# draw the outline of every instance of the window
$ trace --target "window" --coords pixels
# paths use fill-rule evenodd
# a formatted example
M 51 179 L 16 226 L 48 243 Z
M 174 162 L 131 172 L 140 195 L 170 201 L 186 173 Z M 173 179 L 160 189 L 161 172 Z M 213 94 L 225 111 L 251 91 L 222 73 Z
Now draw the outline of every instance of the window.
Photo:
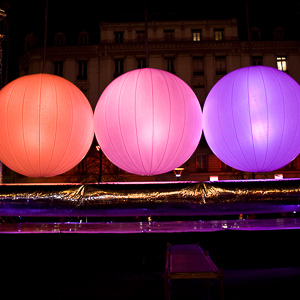
M 207 95 L 206 94 L 205 86 L 203 85 L 195 85 L 194 87 L 193 85 L 193 90 L 202 108 L 203 108 L 205 100 Z
M 89 43 L 89 36 L 87 32 L 80 32 L 78 38 L 78 44 L 82 46 L 90 44 Z
M 204 61 L 203 57 L 193 57 L 193 76 L 199 76 L 204 75 Z
M 146 59 L 144 58 L 137 58 L 137 67 L 138 69 L 145 68 L 146 68 Z
M 165 70 L 171 73 L 175 74 L 174 61 L 176 59 L 172 58 L 165 58 Z
M 275 27 L 274 34 L 274 39 L 277 40 L 284 40 L 284 32 L 283 28 L 279 27 L 277 27 L 276 29 Z
M 216 74 L 217 75 L 226 75 L 227 73 L 226 61 L 226 57 L 224 56 L 216 56 L 215 58 Z
M 124 32 L 122 31 L 116 31 L 118 32 L 114 32 L 115 42 L 116 43 L 123 43 L 124 41 Z
M 296 169 L 296 164 L 294 160 L 292 161 L 284 167 L 286 171 L 287 170 L 296 170 L 297 168 Z
M 88 89 L 84 87 L 80 87 L 81 92 L 88 98 Z
M 82 173 L 86 171 L 87 169 L 87 164 L 86 159 L 84 159 L 77 165 L 78 171 L 78 172 Z
M 55 46 L 64 46 L 65 44 L 65 35 L 62 33 L 58 33 L 56 34 L 55 35 Z
M 277 56 L 277 66 L 278 70 L 285 72 L 288 72 L 287 67 L 287 57 L 285 56 Z
M 222 29 L 215 29 L 214 32 L 214 37 L 215 41 L 222 41 L 224 38 L 224 30 Z
M 82 61 L 78 61 L 78 71 L 77 80 L 87 80 L 87 61 L 85 60 L 80 60 Z
M 24 75 L 29 75 L 29 69 L 30 68 L 26 67 L 24 69 Z
M 125 171 L 121 169 L 113 164 L 111 164 L 111 174 L 117 176 L 125 174 Z
M 254 66 L 259 65 L 263 65 L 263 57 L 261 56 L 252 56 L 252 62 Z
M 164 37 L 165 41 L 170 41 L 174 40 L 174 30 L 164 30 Z
M 136 31 L 136 36 L 137 42 L 145 42 L 145 31 Z
M 208 168 L 207 155 L 208 154 L 197 154 L 196 157 L 196 170 L 199 172 L 206 172 Z
M 261 38 L 261 33 L 260 28 L 256 27 L 252 27 L 254 28 L 251 28 L 251 33 L 250 31 L 251 36 L 251 40 L 256 41 L 260 40 Z
M 115 63 L 114 78 L 116 78 L 122 74 L 124 73 L 124 59 L 115 59 L 114 62 Z
M 229 172 L 232 171 L 232 167 L 228 166 L 228 165 L 221 161 L 220 162 L 220 167 L 221 171 L 225 172 Z
M 194 42 L 198 42 L 201 41 L 201 30 L 192 30 L 192 38 Z
M 32 34 L 27 34 L 25 38 L 25 50 L 28 51 L 32 50 L 34 46 L 36 46 L 38 42 L 37 38 L 31 33 Z
M 54 63 L 53 61 L 54 69 L 54 75 L 61 76 L 62 78 L 63 74 L 63 61 L 55 61 Z

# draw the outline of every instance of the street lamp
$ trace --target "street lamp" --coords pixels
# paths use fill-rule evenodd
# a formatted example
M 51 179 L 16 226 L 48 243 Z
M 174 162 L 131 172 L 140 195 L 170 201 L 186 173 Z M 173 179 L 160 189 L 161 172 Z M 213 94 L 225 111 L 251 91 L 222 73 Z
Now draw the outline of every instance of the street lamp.
M 181 177 L 182 171 L 185 169 L 183 168 L 176 168 L 172 171 L 174 171 L 175 175 L 177 178 Z
M 99 158 L 100 162 L 99 163 L 99 175 L 98 182 L 101 182 L 102 180 L 102 158 L 103 152 L 100 146 L 98 145 L 97 144 L 96 149 L 99 153 Z
M 7 16 L 4 10 L 2 9 L 0 9 L 0 21 L 3 21 L 6 17 Z

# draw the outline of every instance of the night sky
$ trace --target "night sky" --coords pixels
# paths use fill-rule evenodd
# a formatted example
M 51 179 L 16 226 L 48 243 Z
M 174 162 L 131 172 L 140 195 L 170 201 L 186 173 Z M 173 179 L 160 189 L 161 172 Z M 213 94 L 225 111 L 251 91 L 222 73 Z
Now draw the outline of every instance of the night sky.
M 78 32 L 85 30 L 98 37 L 99 33 L 99 22 L 120 21 L 144 21 L 144 15 L 145 1 L 103 1 L 87 0 L 81 1 L 59 0 L 48 0 L 48 40 L 50 44 L 54 32 L 63 32 L 68 35 L 77 36 Z M 6 21 L 0 23 L 0 28 L 9 38 L 9 69 L 8 82 L 16 78 L 18 69 L 17 58 L 24 52 L 24 39 L 27 34 L 32 32 L 43 40 L 45 21 L 45 6 L 46 0 L 30 0 L 26 1 L 20 0 L 1 0 L 0 5 L 7 13 Z M 169 1 L 148 0 L 146 4 L 147 8 L 149 21 L 154 20 L 206 19 L 213 18 L 225 18 L 236 17 L 240 23 L 240 39 L 246 39 L 246 16 L 245 1 L 241 0 L 213 1 L 195 1 L 187 0 L 179 2 Z M 286 0 L 282 2 L 274 2 L 258 0 L 248 0 L 250 24 L 261 28 L 263 32 L 281 25 L 289 34 L 287 39 L 299 39 L 300 17 L 300 1 L 292 0 Z

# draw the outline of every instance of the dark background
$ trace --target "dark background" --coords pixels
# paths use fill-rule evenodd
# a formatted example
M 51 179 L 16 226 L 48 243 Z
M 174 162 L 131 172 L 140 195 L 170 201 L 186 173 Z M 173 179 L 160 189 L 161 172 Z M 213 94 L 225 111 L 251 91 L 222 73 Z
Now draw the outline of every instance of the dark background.
M 89 31 L 93 43 L 99 43 L 99 22 L 136 21 L 144 21 L 145 6 L 149 21 L 156 20 L 205 19 L 218 19 L 234 17 L 238 19 L 240 39 L 247 40 L 247 17 L 246 0 L 210 1 L 195 1 L 187 0 L 179 2 L 154 0 L 150 1 L 103 1 L 87 0 L 81 1 L 59 0 L 48 0 L 47 45 L 53 43 L 54 33 L 63 32 L 71 39 L 81 31 Z M 16 0 L 1 0 L 0 7 L 8 13 L 5 21 L 0 21 L 0 31 L 8 37 L 3 43 L 4 55 L 9 54 L 8 75 L 8 82 L 18 77 L 18 59 L 24 52 L 24 38 L 29 33 L 34 33 L 39 39 L 41 45 L 43 46 L 45 26 L 45 10 L 47 0 L 30 0 L 26 1 Z M 261 28 L 263 40 L 272 39 L 270 32 L 277 26 L 282 26 L 285 30 L 286 39 L 291 40 L 299 39 L 300 17 L 300 1 L 290 0 L 279 2 L 248 0 L 248 9 L 250 26 L 257 26 Z
M 299 255 L 300 245 L 298 241 L 299 230 L 276 230 L 254 231 L 225 230 L 213 232 L 183 233 L 98 234 L 62 233 L 35 234 L 0 234 L 1 248 L 0 299 L 100 299 L 105 300 L 164 299 L 164 281 L 163 277 L 166 258 L 167 242 L 174 244 L 199 243 L 204 250 L 208 250 L 211 258 L 219 268 L 224 268 L 225 300 L 299 299 L 300 262 Z M 172 300 L 189 299 L 215 300 L 219 299 L 219 282 L 205 280 L 197 281 L 184 280 L 171 283 Z M 209 290 L 212 295 L 205 295 Z

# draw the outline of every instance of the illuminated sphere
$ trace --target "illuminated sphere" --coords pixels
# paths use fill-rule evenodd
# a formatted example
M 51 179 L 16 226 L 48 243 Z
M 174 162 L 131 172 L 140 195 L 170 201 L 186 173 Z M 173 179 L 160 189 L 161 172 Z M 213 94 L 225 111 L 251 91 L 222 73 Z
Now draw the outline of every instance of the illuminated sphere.
M 36 74 L 18 78 L 7 85 L 0 91 L 0 160 L 11 169 L 21 174 L 32 177 L 46 177 L 58 175 L 67 171 L 79 163 L 86 154 L 91 145 L 93 137 L 93 112 L 87 99 L 77 87 L 70 82 L 58 76 L 46 74 Z
M 236 169 L 251 172 L 266 172 L 278 169 L 289 163 L 299 154 L 300 148 L 300 86 L 289 75 L 276 69 L 264 66 L 254 66 L 238 69 L 228 74 L 216 83 L 208 95 L 204 105 L 203 114 L 203 126 L 204 134 L 208 144 L 217 157 L 226 164 Z
M 165 71 L 150 68 L 146 68 L 128 72 L 114 80 L 103 92 L 96 106 L 94 117 L 95 121 L 95 132 L 97 140 L 105 155 L 118 167 L 128 172 L 140 175 L 153 175 L 168 172 L 184 163 L 194 152 L 199 142 L 202 131 L 202 112 L 197 98 L 189 86 L 178 77 Z

